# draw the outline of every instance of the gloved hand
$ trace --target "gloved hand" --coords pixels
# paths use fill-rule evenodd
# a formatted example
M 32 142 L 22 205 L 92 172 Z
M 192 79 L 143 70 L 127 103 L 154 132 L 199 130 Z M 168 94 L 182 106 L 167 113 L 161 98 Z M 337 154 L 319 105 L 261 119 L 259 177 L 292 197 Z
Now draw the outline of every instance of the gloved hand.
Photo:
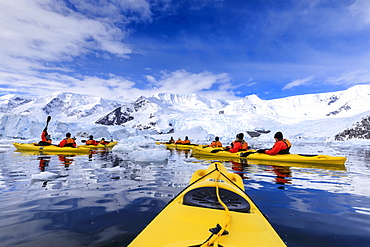
M 257 153 L 265 153 L 265 149 L 259 149 L 258 148 Z

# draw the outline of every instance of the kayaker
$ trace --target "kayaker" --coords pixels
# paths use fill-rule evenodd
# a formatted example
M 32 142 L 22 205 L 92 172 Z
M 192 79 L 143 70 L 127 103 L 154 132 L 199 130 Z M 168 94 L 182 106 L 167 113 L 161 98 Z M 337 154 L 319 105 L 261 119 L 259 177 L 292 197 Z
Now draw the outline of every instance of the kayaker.
M 280 132 L 276 132 L 274 136 L 275 142 L 274 146 L 270 149 L 260 149 L 256 151 L 259 153 L 263 153 L 271 155 L 282 154 L 287 154 L 291 153 L 289 151 L 291 147 L 291 143 L 286 139 L 283 138 L 283 136 L 282 132 L 278 131 Z
M 66 138 L 61 141 L 58 146 L 63 147 L 76 147 L 77 145 L 74 138 L 71 138 L 71 133 L 68 132 L 66 135 Z
M 104 140 L 106 139 L 104 138 L 103 137 L 99 143 L 100 144 L 106 145 L 110 143 L 109 142 Z
M 188 145 L 186 144 L 191 144 L 190 139 L 189 141 L 188 136 L 185 136 L 185 140 L 181 142 L 183 143 L 182 144 Z
M 47 146 L 51 145 L 52 142 L 51 137 L 48 133 L 47 130 L 47 128 L 45 128 L 42 133 L 41 136 L 41 140 L 38 144 L 38 145 L 43 146 Z
M 177 138 L 179 139 L 174 143 L 177 144 L 182 144 L 182 142 L 181 138 Z
M 92 135 L 90 135 L 89 138 L 90 139 L 86 141 L 86 145 L 95 145 L 95 146 L 99 144 L 98 142 L 94 140 Z
M 167 144 L 171 144 L 175 143 L 175 141 L 172 136 L 169 141 L 168 140 Z
M 219 137 L 217 136 L 216 136 L 214 141 L 210 144 L 210 147 L 222 147 L 222 143 L 219 141 Z
M 236 135 L 236 140 L 234 140 L 231 144 L 231 148 L 227 146 L 225 150 L 231 152 L 231 153 L 235 153 L 240 151 L 244 151 L 248 150 L 248 143 L 244 141 L 244 134 L 242 133 L 240 133 Z

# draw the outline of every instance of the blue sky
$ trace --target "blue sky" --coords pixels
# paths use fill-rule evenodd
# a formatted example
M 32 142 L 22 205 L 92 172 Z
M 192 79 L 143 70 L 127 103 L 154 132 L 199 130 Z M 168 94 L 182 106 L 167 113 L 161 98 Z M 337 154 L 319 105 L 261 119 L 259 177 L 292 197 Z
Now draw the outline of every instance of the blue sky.
M 196 93 L 203 96 L 221 99 L 235 99 L 255 94 L 264 99 L 273 99 L 296 95 L 343 90 L 357 84 L 366 84 L 370 82 L 370 1 L 364 0 L 184 0 L 177 1 L 165 0 L 17 0 L 2 0 L 0 6 L 0 95 L 10 94 L 47 95 L 57 91 L 66 91 L 90 94 L 117 100 L 133 100 L 142 95 L 149 96 L 158 92 L 187 94 Z

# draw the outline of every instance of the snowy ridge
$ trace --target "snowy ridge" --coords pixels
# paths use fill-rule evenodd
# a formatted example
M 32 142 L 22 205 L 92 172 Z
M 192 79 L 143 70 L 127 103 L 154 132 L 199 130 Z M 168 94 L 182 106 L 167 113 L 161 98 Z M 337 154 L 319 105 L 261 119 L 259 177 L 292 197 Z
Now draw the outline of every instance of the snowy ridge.
M 337 117 L 350 117 L 361 113 L 370 110 L 369 104 L 370 100 L 370 85 L 357 85 L 346 90 L 330 93 L 313 94 L 296 96 L 266 101 L 278 115 L 291 117 L 308 118 L 323 118 L 332 116 Z
M 147 134 L 159 139 L 165 139 L 172 135 L 176 138 L 191 132 L 195 139 L 195 132 L 201 133 L 200 139 L 210 139 L 216 136 L 233 139 L 237 133 L 242 132 L 246 134 L 246 130 L 262 129 L 271 130 L 271 132 L 260 136 L 259 140 L 271 140 L 275 131 L 282 131 L 287 138 L 299 141 L 331 141 L 340 133 L 353 127 L 358 122 L 370 115 L 370 85 L 359 85 L 344 91 L 328 93 L 303 95 L 264 101 L 256 95 L 251 95 L 241 99 L 232 101 L 209 99 L 193 94 L 177 94 L 161 93 L 148 97 L 141 97 L 133 102 L 115 102 L 89 95 L 58 92 L 51 95 L 34 99 L 13 95 L 0 96 L 0 137 L 5 138 L 13 138 L 38 139 L 44 126 L 47 116 L 52 116 L 52 120 L 49 125 L 49 131 L 54 139 L 62 139 L 67 131 L 76 136 L 85 138 L 90 134 L 99 137 L 113 138 L 118 140 L 130 136 Z M 341 140 L 347 140 L 348 136 L 357 137 L 351 132 L 347 137 L 342 135 Z M 358 131 L 358 127 L 353 129 Z

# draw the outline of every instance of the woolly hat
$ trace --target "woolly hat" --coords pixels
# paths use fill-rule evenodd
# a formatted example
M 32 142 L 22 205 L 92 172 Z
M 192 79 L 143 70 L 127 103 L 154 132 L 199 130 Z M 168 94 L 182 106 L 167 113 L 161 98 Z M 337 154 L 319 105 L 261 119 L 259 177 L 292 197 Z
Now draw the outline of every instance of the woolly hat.
M 236 139 L 237 138 L 241 140 L 244 138 L 244 134 L 242 133 L 240 133 L 236 135 Z
M 276 138 L 280 140 L 283 139 L 283 134 L 280 132 L 276 132 L 274 136 L 274 138 Z

